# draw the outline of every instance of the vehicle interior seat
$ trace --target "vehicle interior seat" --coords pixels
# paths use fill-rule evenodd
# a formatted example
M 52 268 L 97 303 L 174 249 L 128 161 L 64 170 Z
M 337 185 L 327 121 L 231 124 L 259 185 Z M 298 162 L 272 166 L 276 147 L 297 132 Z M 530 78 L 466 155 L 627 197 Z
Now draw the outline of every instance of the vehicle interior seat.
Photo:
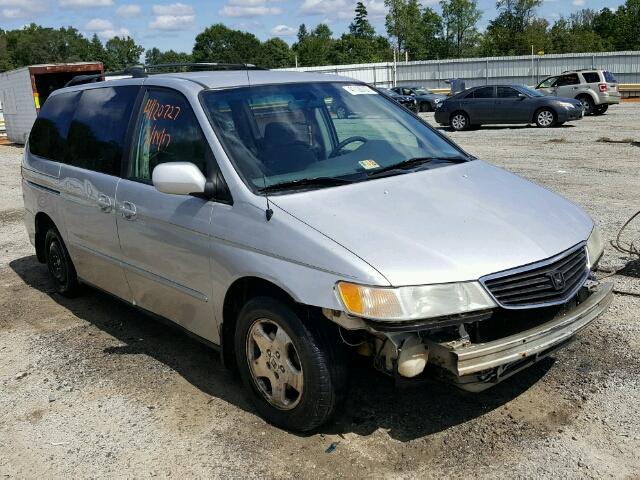
M 303 170 L 313 163 L 317 161 L 317 152 L 312 146 L 301 140 L 294 130 L 289 124 L 282 122 L 271 122 L 265 126 L 264 137 L 262 143 L 261 159 L 272 174 L 279 174 L 287 172 L 299 171 Z

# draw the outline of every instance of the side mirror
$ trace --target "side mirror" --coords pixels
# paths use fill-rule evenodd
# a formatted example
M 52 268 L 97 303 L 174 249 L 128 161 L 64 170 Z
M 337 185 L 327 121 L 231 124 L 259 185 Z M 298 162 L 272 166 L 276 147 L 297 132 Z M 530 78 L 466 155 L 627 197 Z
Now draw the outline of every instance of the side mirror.
M 152 181 L 155 188 L 159 191 L 164 193 L 180 195 L 201 194 L 205 192 L 206 184 L 206 179 L 198 167 L 192 163 L 188 162 L 173 162 L 169 163 L 162 163 L 156 166 L 152 173 Z
M 525 94 L 521 93 L 519 93 L 518 96 L 519 99 L 522 100 L 526 99 L 528 97 Z

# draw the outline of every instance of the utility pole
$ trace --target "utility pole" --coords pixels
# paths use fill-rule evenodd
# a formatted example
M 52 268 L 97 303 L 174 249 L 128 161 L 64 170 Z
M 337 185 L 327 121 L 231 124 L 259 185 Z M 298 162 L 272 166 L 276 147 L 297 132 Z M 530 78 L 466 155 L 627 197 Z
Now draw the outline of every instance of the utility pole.
M 298 68 L 298 55 L 296 54 L 294 55 L 295 61 L 295 67 Z

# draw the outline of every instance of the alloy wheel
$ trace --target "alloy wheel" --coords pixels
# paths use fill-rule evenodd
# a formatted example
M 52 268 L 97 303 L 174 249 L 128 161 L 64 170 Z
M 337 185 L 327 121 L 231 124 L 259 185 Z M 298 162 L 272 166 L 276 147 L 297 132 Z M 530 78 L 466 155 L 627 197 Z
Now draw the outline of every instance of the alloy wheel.
M 304 383 L 304 377 L 300 360 L 295 347 L 290 337 L 282 327 L 272 320 L 263 318 L 256 320 L 250 328 L 246 340 L 246 356 L 253 381 L 262 396 L 273 406 L 282 410 L 289 410 L 295 408 L 301 400 Z
M 539 112 L 537 119 L 540 126 L 545 127 L 552 125 L 554 118 L 553 113 L 547 110 L 542 110 L 544 111 Z
M 461 130 L 465 128 L 466 126 L 466 117 L 462 114 L 457 114 L 452 118 L 451 123 L 452 127 L 456 130 Z

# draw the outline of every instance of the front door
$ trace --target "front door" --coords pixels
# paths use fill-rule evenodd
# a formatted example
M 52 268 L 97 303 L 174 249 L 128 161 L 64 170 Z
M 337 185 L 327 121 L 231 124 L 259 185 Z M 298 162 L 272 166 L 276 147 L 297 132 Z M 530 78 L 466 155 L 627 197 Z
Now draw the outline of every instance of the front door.
M 496 96 L 494 103 L 495 104 L 494 115 L 497 123 L 527 123 L 531 121 L 533 114 L 530 107 L 531 103 L 529 97 L 524 98 L 520 97 L 521 93 L 512 87 L 504 86 L 498 86 Z
M 83 91 L 71 122 L 68 135 L 68 152 L 65 164 L 61 166 L 62 193 L 67 234 L 66 242 L 79 277 L 89 283 L 129 301 L 131 297 L 120 261 L 120 250 L 116 225 L 116 212 L 115 203 L 116 191 L 120 178 L 125 139 L 132 109 L 139 91 L 140 86 L 131 85 L 90 89 Z
M 203 337 L 211 337 L 213 326 L 212 284 L 210 264 L 210 228 L 213 202 L 193 196 L 164 194 L 156 190 L 151 183 L 153 169 L 158 164 L 168 162 L 192 162 L 207 175 L 207 143 L 187 99 L 180 93 L 172 90 L 148 88 L 145 92 L 136 123 L 127 172 L 118 185 L 116 196 L 118 212 L 117 221 L 125 273 L 137 305 L 149 311 L 172 320 Z
M 577 73 L 572 73 L 560 76 L 555 84 L 556 91 L 555 95 L 561 97 L 570 98 L 574 98 L 578 95 L 580 87 L 580 80 Z

